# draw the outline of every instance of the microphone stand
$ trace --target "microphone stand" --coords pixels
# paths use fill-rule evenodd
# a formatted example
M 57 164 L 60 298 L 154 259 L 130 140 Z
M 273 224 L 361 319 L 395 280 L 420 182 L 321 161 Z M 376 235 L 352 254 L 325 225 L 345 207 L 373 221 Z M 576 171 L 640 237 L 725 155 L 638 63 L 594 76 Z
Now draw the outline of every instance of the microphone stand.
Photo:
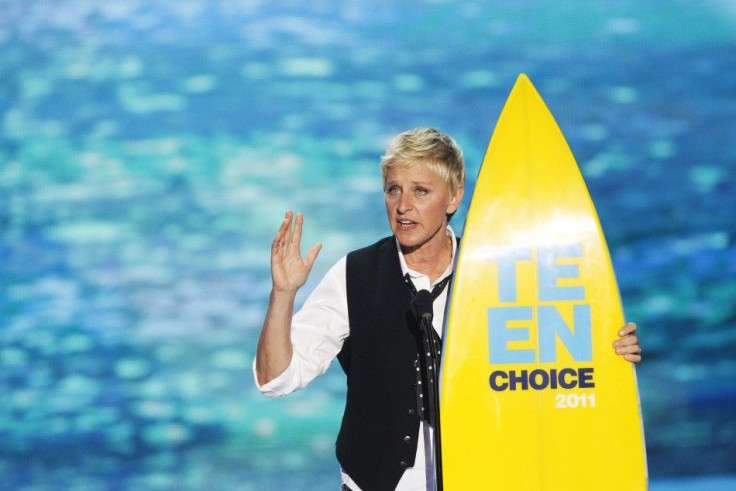
M 440 415 L 439 378 L 439 361 L 437 345 L 434 339 L 434 335 L 432 323 L 433 315 L 431 311 L 423 312 L 421 316 L 420 323 L 427 370 L 426 377 L 428 384 L 427 390 L 428 404 L 430 409 L 428 421 L 434 428 L 434 451 L 436 475 L 436 490 L 443 491 L 442 465 Z

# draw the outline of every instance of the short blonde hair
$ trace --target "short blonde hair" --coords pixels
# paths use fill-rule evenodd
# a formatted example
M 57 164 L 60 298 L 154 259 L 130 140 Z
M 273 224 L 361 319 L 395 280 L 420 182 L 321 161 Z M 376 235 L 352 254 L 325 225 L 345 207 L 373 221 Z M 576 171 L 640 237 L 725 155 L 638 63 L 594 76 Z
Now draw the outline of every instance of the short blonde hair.
M 448 187 L 451 195 L 455 194 L 465 181 L 465 168 L 463 155 L 461 150 L 453 138 L 434 128 L 417 128 L 399 134 L 391 140 L 385 153 L 382 157 L 380 165 L 384 188 L 388 171 L 392 167 L 403 166 L 410 167 L 418 163 L 425 162 L 427 166 L 441 177 Z

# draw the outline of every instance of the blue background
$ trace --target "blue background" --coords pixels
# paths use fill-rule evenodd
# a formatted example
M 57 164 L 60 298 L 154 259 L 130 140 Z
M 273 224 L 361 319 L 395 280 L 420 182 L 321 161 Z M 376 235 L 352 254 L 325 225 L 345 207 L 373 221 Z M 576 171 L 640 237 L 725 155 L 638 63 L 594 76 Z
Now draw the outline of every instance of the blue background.
M 465 150 L 470 188 L 503 104 L 519 72 L 528 73 L 560 124 L 587 181 L 609 243 L 628 318 L 640 324 L 645 361 L 638 369 L 653 489 L 728 488 L 736 474 L 736 219 L 736 3 L 729 1 L 400 1 L 294 2 L 174 0 L 110 2 L 75 0 L 2 0 L 0 8 L 0 489 L 337 489 L 340 474 L 332 452 L 344 401 L 344 378 L 335 366 L 306 390 L 276 401 L 263 398 L 254 387 L 250 367 L 270 288 L 269 244 L 287 208 L 306 213 L 305 246 L 321 240 L 325 246 L 299 300 L 340 256 L 387 234 L 377 162 L 391 135 L 416 126 L 436 126 L 453 135 Z M 468 201 L 452 222 L 461 232 Z

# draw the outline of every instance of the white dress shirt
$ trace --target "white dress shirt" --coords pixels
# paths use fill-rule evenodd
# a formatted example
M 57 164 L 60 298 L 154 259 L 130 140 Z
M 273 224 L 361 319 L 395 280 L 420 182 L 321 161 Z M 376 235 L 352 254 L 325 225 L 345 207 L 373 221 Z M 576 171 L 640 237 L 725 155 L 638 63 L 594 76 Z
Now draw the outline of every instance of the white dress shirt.
M 258 384 L 254 361 L 253 370 L 256 385 L 263 394 L 270 397 L 286 395 L 304 387 L 318 376 L 323 374 L 340 351 L 350 331 L 346 287 L 346 257 L 342 257 L 329 271 L 305 301 L 301 309 L 293 316 L 291 330 L 293 353 L 290 364 L 281 375 L 262 386 Z M 426 422 L 422 420 L 418 440 L 415 466 L 406 469 L 396 489 L 401 491 L 434 489 L 433 430 Z M 428 276 L 409 269 L 399 246 L 399 259 L 403 276 L 408 273 L 417 290 L 431 290 L 434 285 L 452 273 L 455 261 L 457 244 L 453 229 L 448 224 L 446 233 L 452 240 L 452 258 L 443 274 L 431 285 Z M 433 302 L 433 327 L 441 337 L 449 287 L 445 289 Z M 355 491 L 361 490 L 343 470 L 342 481 Z

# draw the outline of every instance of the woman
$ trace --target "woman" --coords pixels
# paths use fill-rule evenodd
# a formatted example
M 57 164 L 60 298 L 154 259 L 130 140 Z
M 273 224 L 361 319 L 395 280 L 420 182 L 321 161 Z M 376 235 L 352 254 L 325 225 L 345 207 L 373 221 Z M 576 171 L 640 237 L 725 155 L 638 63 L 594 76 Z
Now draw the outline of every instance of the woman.
M 293 214 L 288 212 L 273 242 L 271 254 L 273 286 L 254 365 L 254 374 L 260 390 L 268 396 L 284 395 L 303 387 L 326 370 L 336 356 L 347 374 L 348 391 L 345 412 L 337 442 L 337 456 L 342 468 L 343 488 L 355 490 L 432 489 L 434 480 L 431 446 L 432 428 L 420 418 L 416 390 L 420 347 L 415 319 L 409 314 L 412 292 L 424 289 L 433 291 L 434 329 L 441 334 L 449 281 L 457 249 L 457 238 L 448 223 L 463 198 L 465 175 L 462 152 L 452 138 L 432 128 L 419 128 L 394 137 L 381 161 L 387 215 L 393 235 L 352 253 L 338 261 L 310 295 L 301 310 L 292 317 L 296 292 L 305 282 L 322 245 L 316 243 L 303 259 L 300 250 L 303 216 L 297 213 L 292 229 Z M 621 337 L 613 343 L 617 353 L 633 363 L 641 360 L 635 324 L 629 323 L 619 331 Z

